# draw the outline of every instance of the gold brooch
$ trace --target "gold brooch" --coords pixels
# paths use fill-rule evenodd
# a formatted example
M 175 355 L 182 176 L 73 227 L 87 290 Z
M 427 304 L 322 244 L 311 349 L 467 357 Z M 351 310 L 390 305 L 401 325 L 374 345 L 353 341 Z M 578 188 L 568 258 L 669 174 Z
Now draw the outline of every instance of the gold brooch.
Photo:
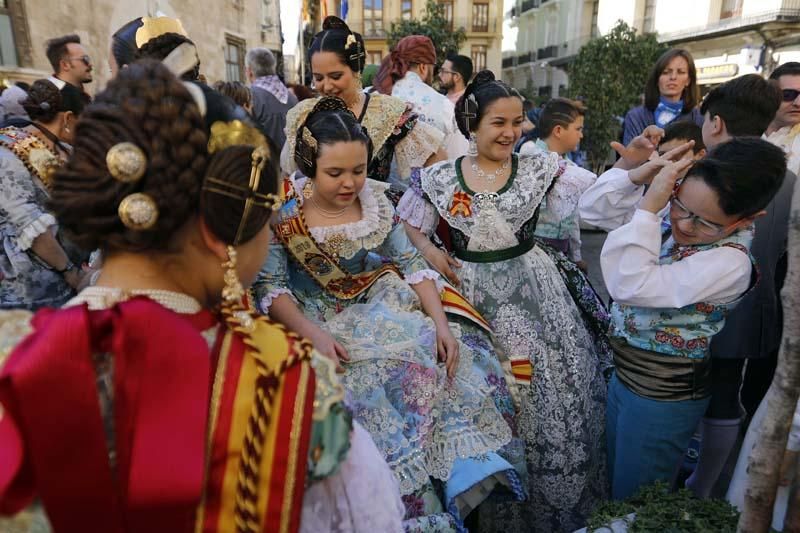
M 113 145 L 106 154 L 106 164 L 111 175 L 117 180 L 126 183 L 132 183 L 141 179 L 145 172 L 147 167 L 147 160 L 145 154 L 141 148 L 134 144 L 129 142 L 124 142 Z
M 152 228 L 158 219 L 159 213 L 156 203 L 150 196 L 144 193 L 134 193 L 125 197 L 120 204 L 118 208 L 118 214 L 124 225 L 130 229 L 138 231 L 146 230 Z

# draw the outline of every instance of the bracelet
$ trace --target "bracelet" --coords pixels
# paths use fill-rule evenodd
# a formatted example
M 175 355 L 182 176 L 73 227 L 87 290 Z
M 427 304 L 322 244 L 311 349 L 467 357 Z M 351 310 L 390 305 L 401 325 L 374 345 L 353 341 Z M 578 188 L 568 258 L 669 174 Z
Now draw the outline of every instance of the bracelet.
M 72 261 L 68 260 L 64 268 L 60 270 L 56 270 L 54 271 L 60 274 L 63 275 L 70 271 L 77 269 L 75 265 Z

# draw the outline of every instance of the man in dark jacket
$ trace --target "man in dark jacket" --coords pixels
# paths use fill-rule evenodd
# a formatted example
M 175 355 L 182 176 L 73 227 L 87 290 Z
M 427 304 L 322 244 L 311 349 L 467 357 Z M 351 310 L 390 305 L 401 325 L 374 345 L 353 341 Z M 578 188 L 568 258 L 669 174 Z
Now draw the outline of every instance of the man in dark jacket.
M 252 115 L 254 120 L 270 138 L 280 151 L 286 141 L 285 131 L 287 111 L 297 104 L 297 99 L 288 89 L 276 74 L 276 59 L 270 50 L 263 48 L 255 48 L 248 51 L 246 58 L 246 74 L 251 85 L 252 101 Z

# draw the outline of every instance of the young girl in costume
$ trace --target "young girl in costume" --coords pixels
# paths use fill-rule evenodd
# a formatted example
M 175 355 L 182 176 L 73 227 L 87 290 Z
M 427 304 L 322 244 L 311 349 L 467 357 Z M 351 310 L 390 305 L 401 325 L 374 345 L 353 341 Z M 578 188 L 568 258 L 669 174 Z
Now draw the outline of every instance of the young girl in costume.
M 74 151 L 67 165 L 56 173 L 51 197 L 59 221 L 77 244 L 104 250 L 105 262 L 96 286 L 83 290 L 61 310 L 47 309 L 33 317 L 5 314 L 0 322 L 0 514 L 14 514 L 38 496 L 55 531 L 113 532 L 130 531 L 401 531 L 402 505 L 394 478 L 365 431 L 351 422 L 333 364 L 313 350 L 309 342 L 243 307 L 244 286 L 252 282 L 265 257 L 270 235 L 268 220 L 280 200 L 276 195 L 277 153 L 249 126 L 238 121 L 213 123 L 209 140 L 200 111 L 203 107 L 162 64 L 146 61 L 129 65 L 89 107 L 78 125 Z
M 320 99 L 296 133 L 295 161 L 301 171 L 286 182 L 287 201 L 273 227 L 276 240 L 271 247 L 268 261 L 253 288 L 258 309 L 311 339 L 322 353 L 342 363 L 344 381 L 356 419 L 366 427 L 400 482 L 411 527 L 460 527 L 464 517 L 497 487 L 505 487 L 518 497 L 522 495 L 520 483 L 509 462 L 496 454 L 512 440 L 509 422 L 514 411 L 500 366 L 483 329 L 487 327 L 481 316 L 463 306 L 465 320 L 448 322 L 436 285 L 439 275 L 427 267 L 396 218 L 384 184 L 366 178 L 372 147 L 371 139 L 340 98 Z M 441 495 L 437 495 L 431 480 L 441 487 Z
M 752 224 L 779 189 L 785 174 L 785 157 L 779 148 L 757 138 L 741 137 L 719 144 L 698 162 L 688 157 L 672 163 L 692 146 L 688 142 L 632 170 L 613 169 L 599 178 L 595 188 L 607 191 L 609 217 L 617 214 L 612 203 L 634 205 L 631 221 L 608 234 L 601 256 L 602 273 L 614 303 L 611 310 L 615 371 L 609 390 L 607 433 L 613 497 L 621 499 L 631 495 L 641 486 L 657 480 L 671 481 L 693 433 L 709 404 L 711 367 L 709 349 L 712 338 L 723 328 L 727 315 L 754 286 L 758 276 L 749 248 L 754 234 Z M 642 198 L 645 183 L 651 184 Z M 669 222 L 665 233 L 663 219 Z
M 520 393 L 517 426 L 526 443 L 530 503 L 503 504 L 490 513 L 481 513 L 483 528 L 499 531 L 570 531 L 582 527 L 595 504 L 607 494 L 604 443 L 605 383 L 592 332 L 587 324 L 588 316 L 577 306 L 553 259 L 533 240 L 539 207 L 549 190 L 551 199 L 563 193 L 557 154 L 550 152 L 525 157 L 511 154 L 521 132 L 523 101 L 517 92 L 485 70 L 477 75 L 455 107 L 460 130 L 471 140 L 472 154 L 422 170 L 398 204 L 398 211 L 424 250 L 433 247 L 414 227 L 430 236 L 442 220 L 447 224 L 446 240 L 460 263 L 438 250 L 434 251 L 455 267 L 464 295 L 491 324 L 500 347 L 509 356 Z

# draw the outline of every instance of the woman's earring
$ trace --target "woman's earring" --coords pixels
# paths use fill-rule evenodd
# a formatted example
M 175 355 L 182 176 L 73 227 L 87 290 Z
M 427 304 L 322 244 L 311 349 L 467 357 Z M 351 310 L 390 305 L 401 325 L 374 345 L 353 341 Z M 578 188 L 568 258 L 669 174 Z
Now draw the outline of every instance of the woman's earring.
M 224 286 L 222 292 L 223 305 L 229 307 L 240 307 L 244 296 L 244 289 L 239 279 L 236 271 L 237 253 L 234 247 L 229 245 L 227 248 L 228 260 L 223 263 L 224 275 Z
M 475 133 L 471 132 L 470 134 L 469 143 L 467 154 L 472 157 L 476 157 L 478 155 L 478 151 Z
M 307 179 L 307 180 L 302 189 L 302 194 L 305 200 L 306 199 L 310 199 L 313 195 L 313 185 L 311 181 L 311 179 Z

